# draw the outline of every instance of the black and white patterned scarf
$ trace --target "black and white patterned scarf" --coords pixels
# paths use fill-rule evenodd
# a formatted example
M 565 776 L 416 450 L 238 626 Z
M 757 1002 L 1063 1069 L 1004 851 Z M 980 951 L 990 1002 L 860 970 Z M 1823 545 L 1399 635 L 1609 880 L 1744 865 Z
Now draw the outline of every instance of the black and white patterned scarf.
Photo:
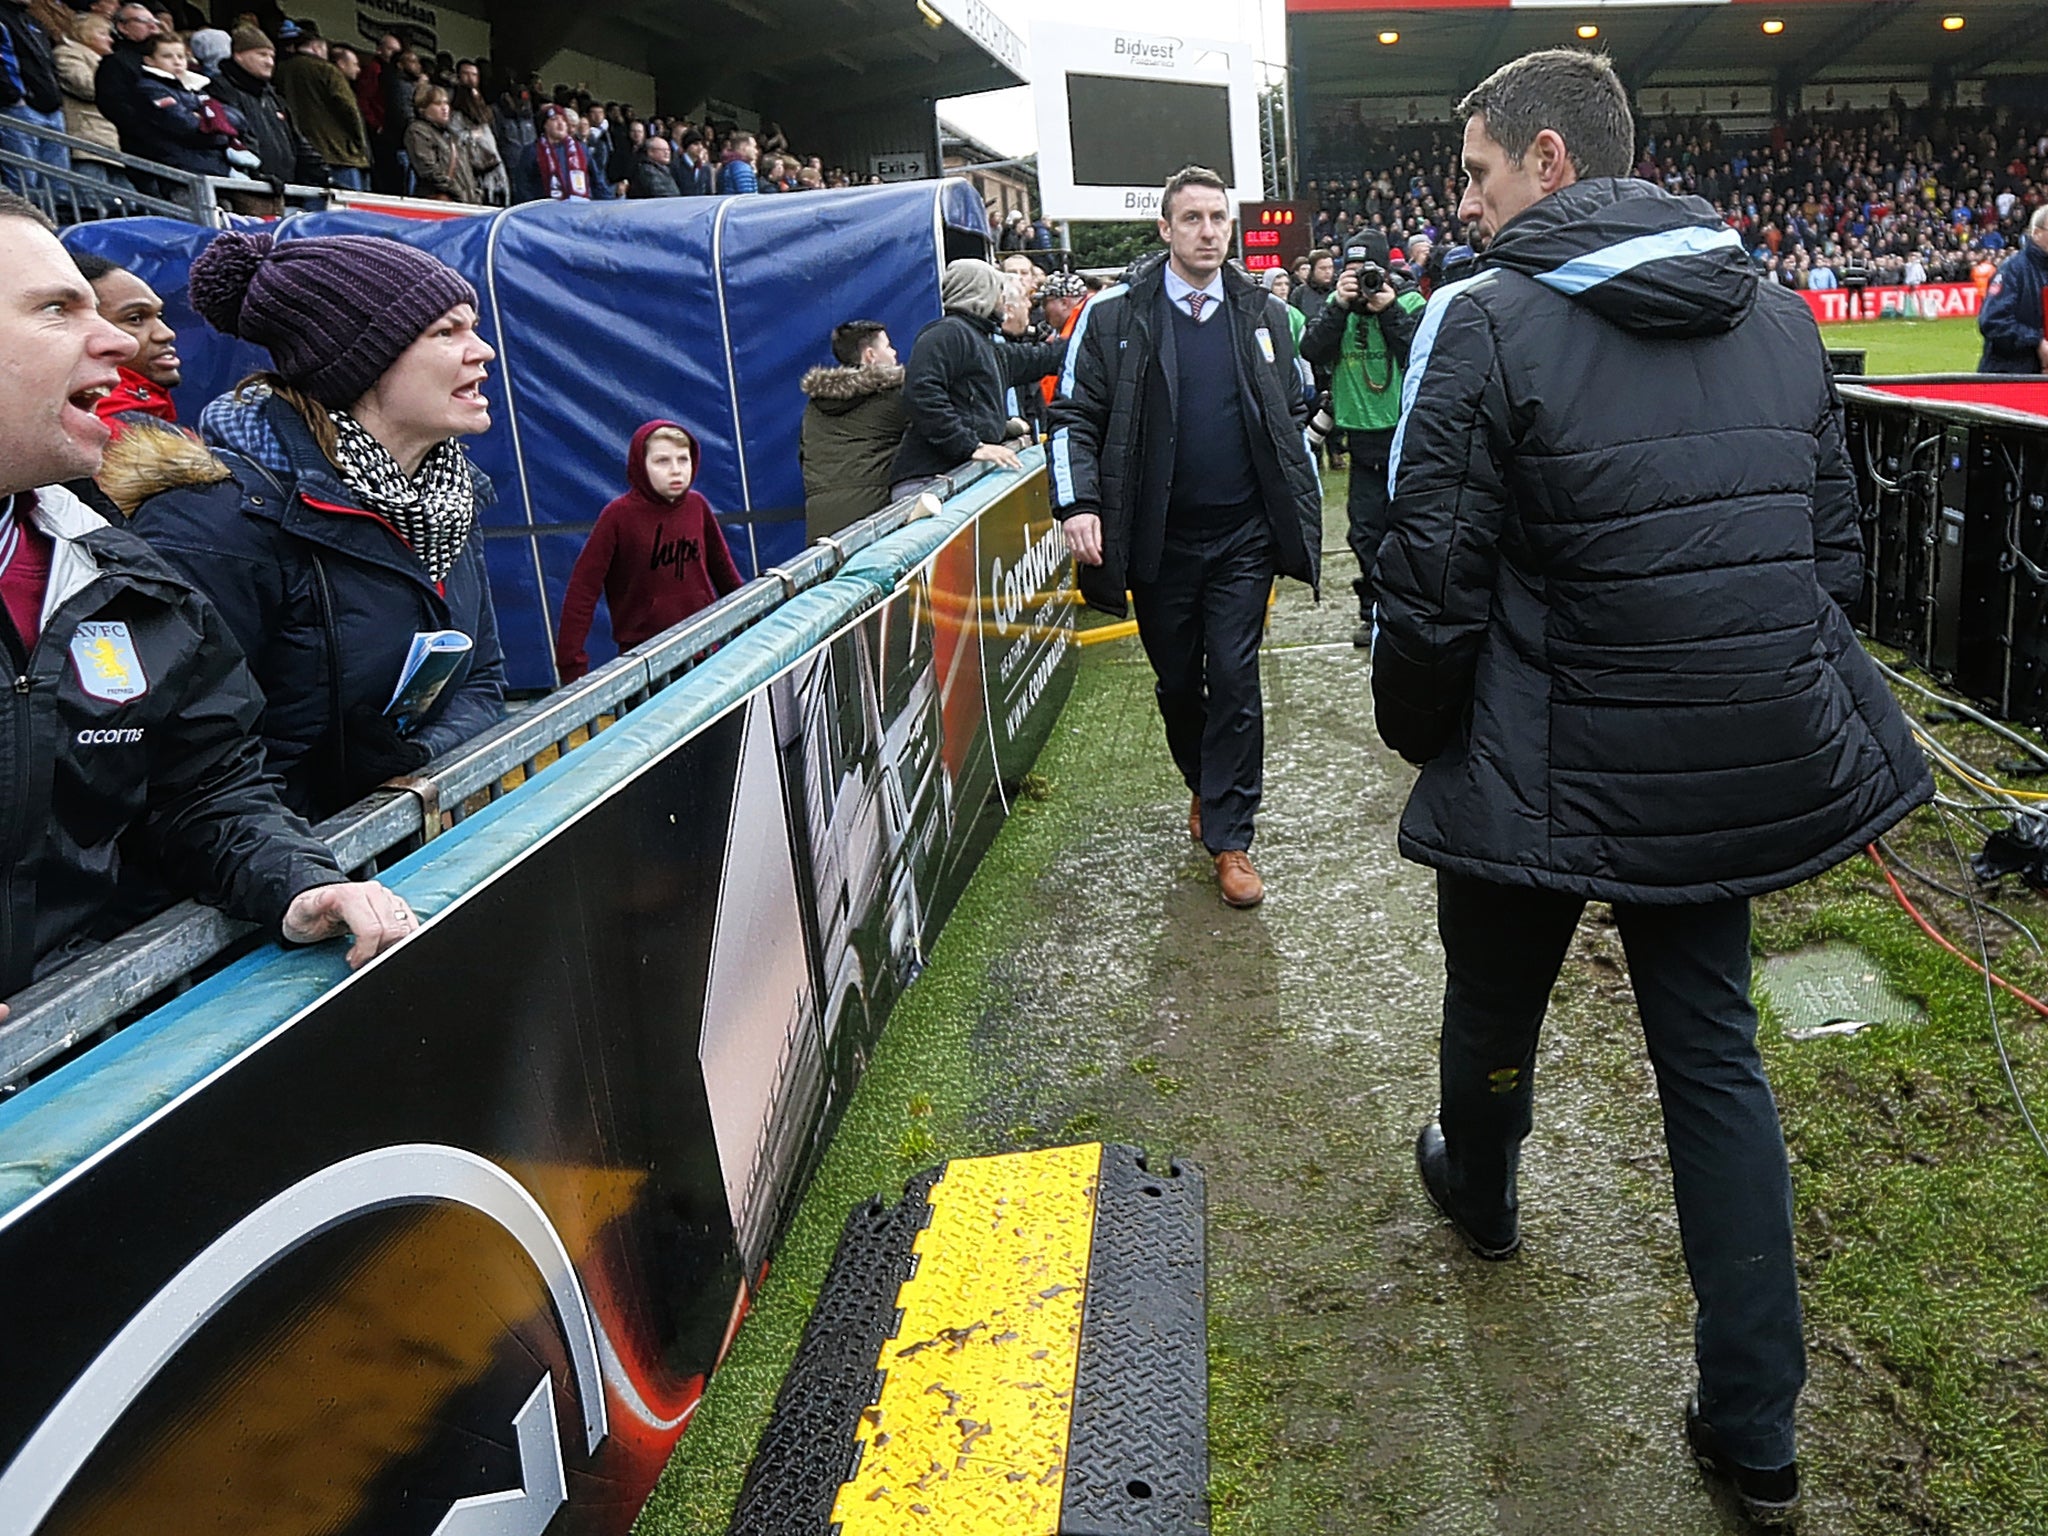
M 332 410 L 338 441 L 337 466 L 346 484 L 366 505 L 393 525 L 437 584 L 444 579 L 463 551 L 476 521 L 475 486 L 471 467 L 455 439 L 445 440 L 430 450 L 416 475 L 408 478 L 388 450 L 346 411 Z

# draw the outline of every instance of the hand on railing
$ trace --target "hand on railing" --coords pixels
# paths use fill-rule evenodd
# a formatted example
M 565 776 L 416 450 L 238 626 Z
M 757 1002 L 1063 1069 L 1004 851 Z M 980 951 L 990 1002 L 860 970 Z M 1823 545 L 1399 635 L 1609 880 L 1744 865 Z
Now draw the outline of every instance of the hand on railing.
M 377 882 L 346 881 L 318 886 L 300 893 L 289 905 L 281 927 L 286 941 L 305 945 L 347 933 L 355 938 L 346 958 L 351 970 L 358 968 L 379 953 L 398 944 L 418 929 L 418 919 L 406 902 Z

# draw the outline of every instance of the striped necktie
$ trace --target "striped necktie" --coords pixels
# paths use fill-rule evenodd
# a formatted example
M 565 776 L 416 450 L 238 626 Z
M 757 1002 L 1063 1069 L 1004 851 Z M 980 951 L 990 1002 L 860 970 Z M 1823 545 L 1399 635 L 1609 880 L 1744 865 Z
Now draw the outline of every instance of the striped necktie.
M 1206 292 L 1197 291 L 1188 293 L 1186 300 L 1192 320 L 1199 322 L 1201 318 L 1202 310 L 1209 297 Z
M 9 568 L 18 550 L 20 541 L 20 529 L 16 515 L 16 498 L 10 496 L 0 507 L 0 577 L 4 575 Z

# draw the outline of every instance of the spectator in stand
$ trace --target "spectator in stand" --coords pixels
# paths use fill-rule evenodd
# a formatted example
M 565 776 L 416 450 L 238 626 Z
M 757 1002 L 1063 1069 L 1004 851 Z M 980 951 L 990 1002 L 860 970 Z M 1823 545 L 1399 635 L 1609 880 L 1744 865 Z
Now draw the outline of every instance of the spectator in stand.
M 751 133 L 735 133 L 728 142 L 719 172 L 717 190 L 720 194 L 751 194 L 760 190 L 755 168 L 759 153 L 757 142 Z
M 194 70 L 211 80 L 232 50 L 231 34 L 221 29 L 210 27 L 191 32 L 187 45 Z
M 114 19 L 114 38 L 108 54 L 101 58 L 94 75 L 95 100 L 101 114 L 115 128 L 117 144 L 128 130 L 138 105 L 136 85 L 141 69 L 142 48 L 159 30 L 158 23 L 145 5 L 136 0 L 121 5 Z
M 1978 318 L 1984 345 L 1978 368 L 1979 373 L 2012 374 L 2048 374 L 2048 203 L 2034 209 L 2018 251 L 2004 262 L 1991 282 Z
M 1040 286 L 1041 313 L 1046 338 L 1069 344 L 1091 293 L 1086 282 L 1078 273 L 1059 271 L 1047 275 Z M 1040 381 L 1039 389 L 1043 403 L 1049 407 L 1056 393 L 1057 379 L 1049 375 Z
M 571 135 L 571 108 L 551 105 L 541 110 L 540 136 L 528 150 L 514 183 L 517 201 L 562 200 L 590 200 L 608 195 L 606 188 L 594 176 L 584 146 Z
M 501 160 L 509 177 L 513 176 L 538 136 L 535 114 L 535 98 L 531 88 L 508 78 L 496 104 L 494 116 Z M 510 194 L 516 198 L 517 188 L 515 179 Z
M 207 91 L 239 114 L 245 126 L 247 143 L 259 158 L 256 174 L 280 182 L 322 187 L 328 179 L 325 165 L 293 123 L 272 84 L 277 62 L 274 44 L 259 28 L 243 25 L 231 35 L 228 55 L 217 67 Z
M 449 89 L 438 84 L 422 83 L 416 105 L 416 116 L 406 131 L 405 148 L 415 182 L 414 195 L 424 199 L 479 204 L 483 201 L 478 172 L 497 167 L 494 148 L 486 151 L 492 156 L 486 168 L 473 163 L 477 146 L 453 123 L 453 107 Z
M 177 414 L 171 392 L 182 383 L 182 365 L 175 331 L 164 321 L 164 302 L 148 284 L 125 267 L 92 253 L 74 253 L 79 272 L 91 286 L 100 316 L 128 335 L 136 343 L 134 353 L 119 366 L 119 382 L 95 403 L 94 409 L 116 440 L 130 426 L 142 420 L 176 426 Z
M 400 196 L 410 191 L 410 175 L 404 152 L 404 137 L 414 114 L 414 97 L 420 82 L 425 79 L 425 69 L 416 51 L 402 47 L 384 59 L 377 75 L 383 125 L 378 137 L 371 141 L 374 161 L 371 181 L 377 190 Z
M 680 161 L 673 161 L 675 179 L 682 196 L 714 195 L 717 190 L 717 172 L 710 162 L 708 143 L 693 130 L 684 136 Z
M 64 99 L 53 49 L 57 40 L 69 36 L 69 22 L 51 0 L 0 0 L 0 41 L 7 53 L 0 61 L 0 145 L 14 153 L 62 171 L 71 168 L 68 147 L 7 126 L 11 122 L 62 132 L 65 128 Z M 8 167 L 5 181 L 18 190 L 39 187 L 42 179 L 34 173 Z
M 933 479 L 969 461 L 989 462 L 1012 471 L 1022 466 L 1009 442 L 1013 435 L 1006 397 L 1010 390 L 1057 371 L 1065 358 L 1065 343 L 999 345 L 996 340 L 1006 295 L 1006 274 L 984 261 L 962 258 L 946 265 L 941 282 L 942 317 L 919 330 L 907 365 L 903 396 L 909 425 L 891 468 L 893 498 L 915 493 Z
M 108 152 L 119 152 L 119 133 L 98 106 L 95 79 L 99 63 L 112 51 L 113 37 L 112 22 L 104 15 L 87 11 L 73 18 L 70 36 L 57 41 L 52 51 L 63 96 L 64 130 L 73 137 L 93 143 Z M 117 189 L 132 189 L 132 182 L 118 162 L 77 151 L 72 156 L 73 168 L 101 179 Z
M 224 110 L 208 112 L 209 99 L 199 93 L 207 81 L 189 71 L 186 44 L 174 33 L 159 33 L 143 45 L 142 70 L 135 84 L 138 100 L 122 136 L 124 152 L 168 167 L 204 175 L 225 176 L 230 173 L 229 151 L 247 127 L 237 118 L 230 122 Z
M 327 45 L 310 22 L 289 20 L 280 28 L 280 40 L 289 51 L 275 65 L 273 82 L 294 126 L 324 163 L 333 186 L 358 191 L 367 189 L 371 147 L 354 91 L 343 73 L 327 58 Z
M 1299 344 L 1307 324 L 1300 311 L 1288 303 L 1293 287 L 1293 280 L 1288 271 L 1282 268 L 1276 267 L 1265 272 L 1262 286 L 1285 306 L 1290 333 L 1299 357 Z
M 283 778 L 287 804 L 314 819 L 341 809 L 388 779 L 411 773 L 497 722 L 502 710 L 503 664 L 476 516 L 491 490 L 459 444 L 491 425 L 482 387 L 494 352 L 477 334 L 475 296 L 466 280 L 431 256 L 391 239 L 343 235 L 274 243 L 270 236 L 230 231 L 219 234 L 191 266 L 191 302 L 216 329 L 269 349 L 274 365 L 208 406 L 200 420 L 207 446 L 165 455 L 158 490 L 134 511 L 133 528 L 213 599 L 246 654 L 266 702 L 261 726 L 269 768 Z M 442 688 L 409 719 L 385 713 L 416 633 L 455 630 L 471 641 Z
M 479 85 L 480 73 L 478 63 L 465 60 L 457 64 L 457 84 L 452 94 L 454 110 L 453 126 L 468 141 L 472 167 L 477 168 L 477 180 L 482 201 L 493 206 L 506 206 L 510 199 L 510 173 L 500 151 L 495 113 Z
M 612 130 L 606 107 L 593 103 L 585 117 L 586 129 L 583 140 L 595 178 L 609 186 L 626 181 L 625 166 L 614 168 Z
M 99 317 L 92 292 L 38 211 L 12 194 L 0 194 L 0 355 L 8 359 L 9 387 L 0 391 L 0 650 L 33 706 L 12 710 L 0 747 L 18 789 L 0 805 L 0 838 L 14 854 L 0 869 L 8 941 L 0 953 L 0 996 L 11 995 L 125 927 L 124 861 L 141 861 L 157 884 L 206 900 L 288 942 L 306 943 L 350 930 L 352 966 L 407 936 L 416 924 L 407 906 L 381 885 L 348 882 L 329 851 L 281 804 L 254 732 L 263 699 L 216 609 L 128 529 L 110 526 L 62 485 L 98 471 L 108 430 L 89 408 L 97 394 L 114 387 L 134 340 Z
M 364 126 L 366 144 L 374 151 L 385 142 L 385 120 L 384 73 L 389 67 L 389 62 L 404 45 L 394 34 L 385 33 L 380 38 L 375 52 L 365 59 L 358 53 L 358 69 L 351 76 L 340 59 L 331 59 L 349 80 L 358 104 L 359 115 Z
M 695 436 L 675 422 L 654 419 L 642 425 L 633 435 L 625 461 L 629 491 L 605 506 L 573 569 L 564 599 L 556 652 L 563 683 L 580 679 L 590 669 L 585 646 L 600 594 L 608 605 L 614 638 L 622 653 L 684 621 L 743 584 L 718 521 L 707 500 L 692 488 L 703 458 Z
M 883 508 L 889 501 L 891 463 L 906 431 L 907 417 L 902 397 L 904 374 L 885 326 L 873 320 L 852 320 L 834 328 L 829 342 L 838 366 L 812 368 L 799 383 L 808 401 L 802 420 L 799 455 L 804 478 L 807 537 L 815 541 Z
M 668 139 L 657 136 L 647 140 L 631 175 L 629 195 L 634 198 L 678 197 L 682 194 L 671 169 L 673 151 Z

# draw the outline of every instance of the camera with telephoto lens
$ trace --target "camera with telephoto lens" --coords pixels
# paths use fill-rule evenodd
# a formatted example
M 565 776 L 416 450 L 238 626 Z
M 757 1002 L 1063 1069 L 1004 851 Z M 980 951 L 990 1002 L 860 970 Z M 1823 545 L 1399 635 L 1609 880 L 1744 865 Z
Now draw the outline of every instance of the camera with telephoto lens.
M 1325 390 L 1316 399 L 1305 433 L 1311 454 L 1321 449 L 1326 439 L 1336 429 L 1331 408 L 1331 394 Z

